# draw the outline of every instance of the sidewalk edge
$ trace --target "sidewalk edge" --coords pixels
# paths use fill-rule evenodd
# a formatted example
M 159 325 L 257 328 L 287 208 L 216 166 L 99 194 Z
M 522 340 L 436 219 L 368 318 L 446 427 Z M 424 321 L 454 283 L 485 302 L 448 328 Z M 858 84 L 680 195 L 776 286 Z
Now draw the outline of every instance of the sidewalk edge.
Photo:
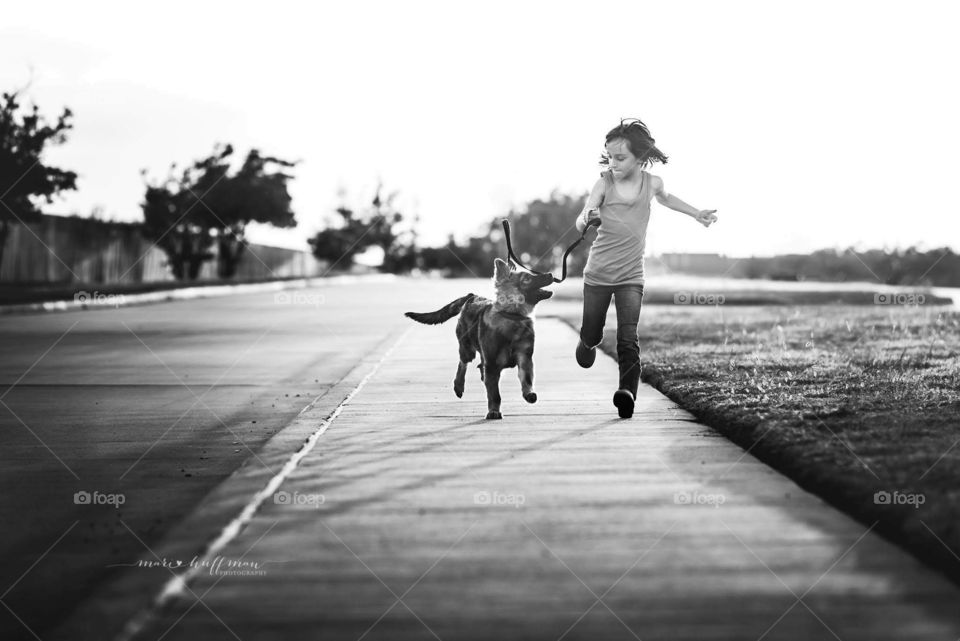
M 322 285 L 342 285 L 347 284 L 393 282 L 398 278 L 393 274 L 373 274 L 371 275 L 344 275 L 328 277 L 320 277 L 252 283 L 196 286 L 133 294 L 118 294 L 112 295 L 116 303 L 107 305 L 78 300 L 60 300 L 0 305 L 0 315 L 106 309 L 179 300 L 188 300 L 224 296 L 228 295 L 300 289 Z

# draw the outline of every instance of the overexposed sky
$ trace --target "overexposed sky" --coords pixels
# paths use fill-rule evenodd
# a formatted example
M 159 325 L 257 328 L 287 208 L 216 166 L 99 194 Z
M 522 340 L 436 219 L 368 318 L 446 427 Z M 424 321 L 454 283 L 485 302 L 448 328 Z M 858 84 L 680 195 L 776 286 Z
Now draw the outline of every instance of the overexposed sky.
M 0 87 L 7 92 L 33 79 L 28 94 L 52 120 L 65 105 L 76 113 L 69 143 L 49 154 L 50 162 L 80 173 L 79 190 L 48 209 L 60 213 L 103 207 L 112 219 L 139 220 L 143 167 L 158 178 L 173 161 L 181 165 L 205 155 L 220 141 L 301 162 L 291 187 L 300 228 L 281 234 L 259 233 L 254 241 L 301 245 L 339 202 L 368 203 L 378 180 L 399 193 L 402 210 L 420 215 L 421 244 L 441 244 L 450 233 L 465 237 L 491 218 L 553 190 L 585 192 L 596 180 L 604 134 L 623 117 L 641 117 L 671 162 L 655 169 L 669 191 L 697 207 L 718 209 L 719 223 L 708 229 L 655 203 L 647 250 L 766 254 L 831 247 L 960 246 L 960 215 L 955 188 L 960 170 L 960 90 L 956 81 L 960 42 L 956 35 L 960 6 L 949 2 L 660 2 L 513 2 L 288 2 L 24 3 L 6 6 L 0 28 Z

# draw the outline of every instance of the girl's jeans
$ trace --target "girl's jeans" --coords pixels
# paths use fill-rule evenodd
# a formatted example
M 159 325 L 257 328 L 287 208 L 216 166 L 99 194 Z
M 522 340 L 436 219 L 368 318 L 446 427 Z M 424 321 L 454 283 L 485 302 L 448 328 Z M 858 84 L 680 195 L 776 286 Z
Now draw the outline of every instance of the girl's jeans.
M 587 347 L 597 346 L 601 342 L 604 324 L 611 298 L 613 295 L 617 316 L 617 353 L 620 376 L 619 389 L 629 389 L 636 399 L 641 370 L 638 335 L 637 331 L 643 293 L 643 285 L 636 284 L 628 285 L 602 286 L 584 284 L 584 303 L 580 338 Z

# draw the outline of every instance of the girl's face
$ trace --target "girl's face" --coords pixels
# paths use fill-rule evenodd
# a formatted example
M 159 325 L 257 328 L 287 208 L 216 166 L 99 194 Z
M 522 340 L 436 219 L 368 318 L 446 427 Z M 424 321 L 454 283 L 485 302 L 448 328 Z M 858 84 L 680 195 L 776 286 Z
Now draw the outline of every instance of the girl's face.
M 635 176 L 640 167 L 640 163 L 636 156 L 631 152 L 626 141 L 622 139 L 615 139 L 604 145 L 609 158 L 609 166 L 615 179 L 629 179 Z

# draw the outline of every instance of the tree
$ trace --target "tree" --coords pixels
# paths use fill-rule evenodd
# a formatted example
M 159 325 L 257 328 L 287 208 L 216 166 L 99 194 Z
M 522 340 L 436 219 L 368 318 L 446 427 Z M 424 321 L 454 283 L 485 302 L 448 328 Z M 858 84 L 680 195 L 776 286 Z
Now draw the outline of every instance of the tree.
M 379 270 L 389 273 L 409 272 L 416 264 L 416 236 L 415 226 L 418 221 L 415 217 L 411 226 L 394 204 L 398 192 L 394 191 L 383 200 L 380 196 L 381 187 L 379 187 L 372 203 L 374 211 L 370 226 L 371 244 L 382 248 L 384 258 Z
M 144 214 L 143 233 L 165 252 L 174 275 L 179 279 L 195 279 L 205 261 L 214 257 L 210 250 L 215 242 L 218 247 L 218 274 L 222 279 L 234 276 L 246 245 L 245 231 L 251 221 L 282 227 L 291 227 L 297 225 L 286 183 L 293 178 L 282 170 L 294 167 L 296 163 L 260 154 L 256 149 L 251 150 L 240 168 L 231 176 L 229 160 L 235 150 L 229 145 L 216 145 L 211 155 L 195 162 L 175 178 L 173 165 L 166 180 L 156 184 L 147 183 L 145 197 L 142 207 Z
M 35 104 L 30 111 L 22 110 L 18 100 L 19 92 L 3 93 L 0 102 L 0 265 L 2 265 L 3 250 L 11 223 L 31 223 L 40 219 L 42 213 L 34 199 L 43 198 L 49 204 L 53 202 L 53 197 L 63 191 L 76 189 L 76 173 L 47 165 L 42 162 L 42 156 L 48 145 L 61 145 L 67 141 L 67 132 L 73 128 L 71 111 L 66 107 L 54 125 L 50 125 L 39 113 L 39 109 Z
M 385 199 L 381 199 L 379 186 L 370 208 L 362 215 L 358 215 L 351 209 L 342 206 L 335 210 L 340 219 L 332 226 L 317 233 L 309 242 L 315 257 L 329 262 L 331 266 L 348 270 L 356 256 L 371 246 L 382 248 L 384 258 L 379 270 L 394 273 L 408 271 L 414 267 L 416 259 L 416 234 L 407 224 L 404 215 L 395 208 L 394 202 L 398 194 L 394 191 Z
M 224 279 L 233 276 L 246 245 L 245 230 L 250 222 L 264 223 L 283 228 L 296 227 L 295 215 L 290 206 L 292 201 L 286 183 L 294 177 L 282 171 L 295 167 L 296 163 L 269 156 L 261 156 L 258 150 L 252 149 L 248 154 L 239 170 L 232 176 L 227 176 L 224 168 L 222 179 L 211 185 L 202 200 L 208 226 L 216 232 L 218 248 L 218 275 Z M 222 171 L 218 168 L 211 176 L 217 176 Z M 197 185 L 202 189 L 206 185 Z
M 146 170 L 141 171 L 146 183 L 144 201 L 141 205 L 144 215 L 142 235 L 164 251 L 173 275 L 179 280 L 192 280 L 196 279 L 204 262 L 213 258 L 211 248 L 214 240 L 205 224 L 202 208 L 198 209 L 201 194 L 206 190 L 196 191 L 198 185 L 208 188 L 213 179 L 212 175 L 220 165 L 221 160 L 232 153 L 232 147 L 228 146 L 184 169 L 179 177 L 174 176 L 176 165 L 172 163 L 166 180 L 153 184 L 146 180 Z
M 313 255 L 318 259 L 328 261 L 331 269 L 339 265 L 346 269 L 352 264 L 354 256 L 363 251 L 370 244 L 363 242 L 367 226 L 357 218 L 351 209 L 341 206 L 334 211 L 340 218 L 339 224 L 321 231 L 308 241 L 311 246 Z

